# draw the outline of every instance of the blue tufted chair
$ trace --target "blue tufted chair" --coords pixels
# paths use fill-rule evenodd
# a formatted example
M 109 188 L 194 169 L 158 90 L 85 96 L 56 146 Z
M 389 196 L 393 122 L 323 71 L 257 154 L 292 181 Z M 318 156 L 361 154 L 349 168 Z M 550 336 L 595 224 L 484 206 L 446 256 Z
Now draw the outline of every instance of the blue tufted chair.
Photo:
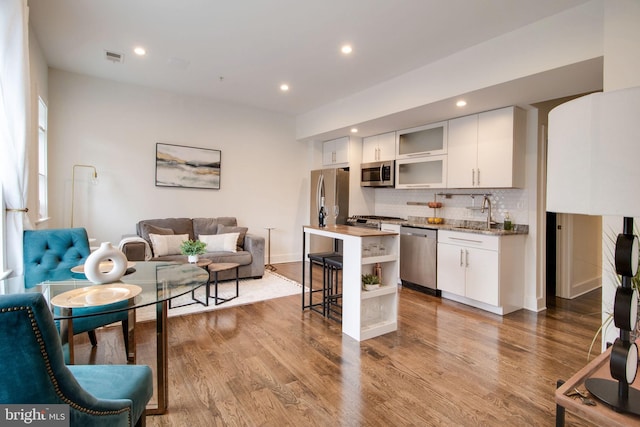
M 153 393 L 153 381 L 151 369 L 144 365 L 65 365 L 59 337 L 52 315 L 42 294 L 34 293 L 0 295 L 0 404 L 67 404 L 70 408 L 70 426 L 124 426 L 145 425 L 145 408 Z
M 70 228 L 66 229 L 24 230 L 23 244 L 25 288 L 29 289 L 46 280 L 68 280 L 74 276 L 70 268 L 83 264 L 90 253 L 89 243 L 87 233 L 84 228 Z M 74 335 L 85 332 L 89 333 L 90 340 L 93 347 L 97 344 L 95 329 L 118 321 L 122 322 L 122 327 L 125 345 L 125 353 L 129 354 L 127 335 L 128 331 L 128 314 L 125 310 L 120 312 L 79 318 L 73 321 Z M 105 306 L 75 309 L 73 313 L 86 314 L 103 310 Z M 114 309 L 127 307 L 128 301 L 123 301 L 109 305 Z

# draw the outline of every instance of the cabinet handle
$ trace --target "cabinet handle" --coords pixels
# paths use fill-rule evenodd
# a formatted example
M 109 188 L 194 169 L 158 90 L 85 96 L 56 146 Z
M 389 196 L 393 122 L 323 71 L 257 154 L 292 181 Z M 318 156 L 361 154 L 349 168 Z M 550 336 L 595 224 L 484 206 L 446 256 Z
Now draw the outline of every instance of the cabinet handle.
M 448 239 L 453 240 L 468 242 L 477 243 L 477 244 L 481 244 L 484 242 L 480 240 L 467 239 L 463 238 L 452 237 L 448 237 Z
M 460 267 L 463 267 L 463 249 L 460 249 Z
M 475 186 L 475 169 L 472 169 L 472 186 Z
M 468 250 L 465 250 L 465 267 L 468 267 L 469 266 L 468 257 L 469 255 Z
M 478 168 L 477 175 L 477 183 L 479 187 L 480 185 L 480 171 Z
M 332 163 L 335 163 L 336 161 L 336 153 L 334 150 L 332 153 Z

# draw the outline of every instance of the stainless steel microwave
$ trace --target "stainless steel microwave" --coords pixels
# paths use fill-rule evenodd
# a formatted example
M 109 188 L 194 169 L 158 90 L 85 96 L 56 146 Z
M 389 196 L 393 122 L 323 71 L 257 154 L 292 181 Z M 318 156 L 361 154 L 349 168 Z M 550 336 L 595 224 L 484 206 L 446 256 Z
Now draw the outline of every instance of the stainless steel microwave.
M 366 187 L 394 187 L 395 181 L 394 177 L 395 173 L 395 161 L 392 160 L 388 161 L 365 163 L 361 164 L 361 186 Z

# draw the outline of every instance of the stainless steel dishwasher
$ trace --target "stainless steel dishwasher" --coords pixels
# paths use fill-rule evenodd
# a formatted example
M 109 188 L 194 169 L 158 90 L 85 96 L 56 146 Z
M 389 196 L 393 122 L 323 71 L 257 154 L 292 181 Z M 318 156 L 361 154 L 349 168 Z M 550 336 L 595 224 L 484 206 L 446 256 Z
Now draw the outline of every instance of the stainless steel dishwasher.
M 418 290 L 423 292 L 440 296 L 440 292 L 437 288 L 436 264 L 437 260 L 437 230 L 417 227 L 402 226 L 400 234 L 400 276 L 403 286 Z

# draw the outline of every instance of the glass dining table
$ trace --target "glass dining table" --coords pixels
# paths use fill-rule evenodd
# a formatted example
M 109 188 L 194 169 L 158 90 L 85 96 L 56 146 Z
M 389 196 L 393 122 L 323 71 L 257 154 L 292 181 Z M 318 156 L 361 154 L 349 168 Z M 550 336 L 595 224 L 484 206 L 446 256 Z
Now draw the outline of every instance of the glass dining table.
M 32 288 L 25 290 L 29 292 L 42 292 L 53 310 L 54 305 L 60 309 L 54 315 L 54 319 L 60 321 L 61 342 L 68 345 L 69 355 L 69 363 L 73 363 L 73 319 L 122 311 L 127 311 L 129 316 L 129 329 L 127 338 L 129 345 L 129 353 L 126 357 L 130 363 L 135 363 L 135 311 L 139 308 L 155 305 L 156 317 L 156 363 L 157 407 L 147 408 L 147 414 L 164 414 L 168 406 L 168 362 L 167 358 L 168 344 L 167 325 L 168 303 L 172 299 L 191 292 L 209 281 L 209 272 L 193 264 L 166 262 L 137 262 L 129 268 L 120 281 L 106 285 L 96 285 L 86 279 L 84 274 L 79 273 L 68 279 L 59 281 L 45 281 Z M 89 315 L 74 314 L 74 308 L 102 306 L 113 302 L 125 300 L 127 304 L 117 305 L 118 308 L 95 312 Z M 21 278 L 4 279 L 0 293 L 26 292 L 20 283 Z

